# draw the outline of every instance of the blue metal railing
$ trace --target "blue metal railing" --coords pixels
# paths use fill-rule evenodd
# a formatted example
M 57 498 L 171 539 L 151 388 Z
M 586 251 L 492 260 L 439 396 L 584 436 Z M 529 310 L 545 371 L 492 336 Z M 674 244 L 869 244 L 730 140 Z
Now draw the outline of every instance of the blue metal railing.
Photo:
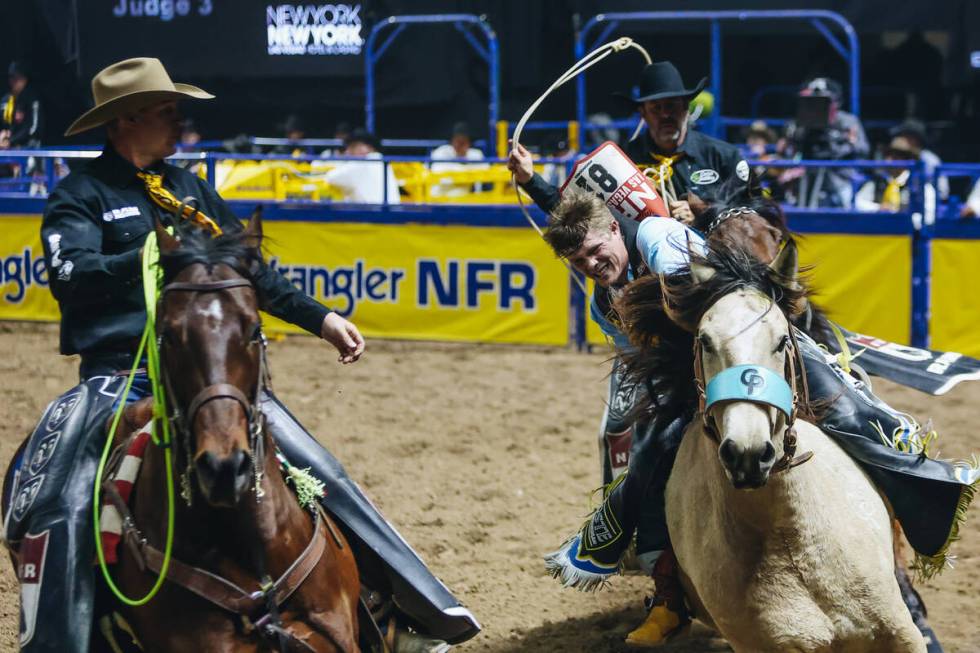
M 575 56 L 577 61 L 592 50 L 608 40 L 621 22 L 633 22 L 708 21 L 710 30 L 711 54 L 710 60 L 709 89 L 714 97 L 714 109 L 706 121 L 708 134 L 721 137 L 725 118 L 722 114 L 723 99 L 722 92 L 722 38 L 721 21 L 778 20 L 806 20 L 828 41 L 835 51 L 843 57 L 850 70 L 849 89 L 850 111 L 856 115 L 860 115 L 859 45 L 856 33 L 851 24 L 842 16 L 835 12 L 820 10 L 796 10 L 752 11 L 673 11 L 627 12 L 600 14 L 588 20 L 575 38 Z M 592 126 L 587 120 L 585 78 L 583 73 L 576 78 L 577 97 L 576 114 L 583 133 Z M 828 26 L 827 22 L 835 24 L 845 33 L 847 43 L 846 47 L 834 34 Z M 587 44 L 589 33 L 598 26 L 604 27 L 598 37 Z M 579 150 L 583 147 L 580 139 Z
M 839 168 L 862 169 L 909 169 L 912 173 L 906 186 L 910 192 L 909 203 L 899 212 L 860 213 L 851 209 L 803 209 L 791 206 L 785 208 L 791 227 L 804 232 L 907 235 L 910 239 L 912 266 L 910 289 L 912 309 L 910 337 L 912 346 L 927 347 L 929 340 L 931 242 L 935 237 L 980 239 L 980 220 L 955 220 L 955 199 L 948 205 L 940 204 L 935 211 L 942 222 L 934 223 L 926 218 L 930 210 L 926 203 L 925 183 L 935 184 L 940 176 L 968 178 L 972 182 L 980 177 L 980 164 L 942 164 L 927 177 L 922 162 L 868 160 L 828 161 L 761 160 L 748 162 L 753 166 L 824 169 Z M 274 203 L 269 212 L 270 217 L 319 221 L 362 221 L 398 224 L 407 220 L 453 224 L 520 226 L 526 224 L 514 206 L 484 206 L 391 204 L 386 196 L 379 205 L 360 205 L 291 200 L 287 203 Z M 504 163 L 504 159 L 490 158 L 480 161 L 462 160 L 434 160 L 430 157 L 390 156 L 375 158 L 237 154 L 203 152 L 177 154 L 172 159 L 201 162 L 206 166 L 208 179 L 214 184 L 216 162 L 224 160 L 349 161 L 375 161 L 384 166 L 387 180 L 387 165 L 399 162 L 479 164 Z M 42 187 L 50 191 L 57 181 L 53 168 L 59 159 L 88 158 L 98 155 L 97 151 L 59 149 L 55 150 L 7 150 L 0 159 L 0 164 L 14 161 L 24 166 L 33 158 L 35 173 L 45 181 Z M 0 213 L 38 213 L 43 211 L 44 196 L 31 196 L 26 190 L 4 192 L 0 187 Z M 573 297 L 578 301 L 573 333 L 577 342 L 584 345 L 585 304 L 580 292 L 573 289 Z M 567 167 L 574 162 L 566 158 L 550 158 L 537 161 Z M 256 200 L 230 202 L 244 213 L 254 207 Z M 540 226 L 544 223 L 544 214 L 532 207 L 532 215 Z M 28 174 L 13 181 L 28 183 L 34 179 Z
M 365 49 L 365 103 L 366 127 L 370 132 L 375 132 L 375 66 L 390 45 L 409 24 L 452 24 L 463 36 L 467 42 L 487 64 L 489 68 L 489 95 L 488 144 L 494 143 L 495 131 L 499 113 L 499 54 L 496 34 L 483 17 L 470 14 L 444 14 L 440 15 L 413 15 L 391 16 L 376 23 L 367 37 Z M 483 32 L 486 39 L 486 47 L 471 32 L 469 26 L 474 26 Z M 375 45 L 382 32 L 393 27 L 394 29 L 380 45 Z

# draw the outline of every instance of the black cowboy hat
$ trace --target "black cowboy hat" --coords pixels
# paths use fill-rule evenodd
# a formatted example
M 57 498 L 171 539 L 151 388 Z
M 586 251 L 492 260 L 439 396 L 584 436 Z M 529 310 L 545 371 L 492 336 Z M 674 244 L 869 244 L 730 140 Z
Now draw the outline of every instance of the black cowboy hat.
M 669 61 L 662 61 L 647 65 L 641 72 L 638 85 L 638 91 L 635 96 L 629 93 L 614 93 L 615 96 L 636 104 L 648 101 L 679 97 L 693 98 L 703 90 L 707 82 L 707 77 L 702 78 L 693 88 L 686 88 L 679 72 L 675 66 Z

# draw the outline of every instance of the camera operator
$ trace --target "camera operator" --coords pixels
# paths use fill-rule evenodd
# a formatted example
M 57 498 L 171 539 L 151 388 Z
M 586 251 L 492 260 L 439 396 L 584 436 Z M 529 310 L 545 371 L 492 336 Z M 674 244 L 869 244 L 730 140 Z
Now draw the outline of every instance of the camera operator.
M 799 94 L 797 116 L 787 127 L 785 157 L 819 160 L 841 160 L 867 158 L 870 150 L 867 138 L 859 119 L 854 115 L 840 109 L 842 94 L 841 85 L 830 78 L 814 78 L 804 85 Z M 805 168 L 789 172 L 785 181 L 798 178 L 799 183 L 794 194 L 797 205 L 813 208 L 817 207 L 850 208 L 853 194 L 852 180 L 856 173 L 851 169 Z

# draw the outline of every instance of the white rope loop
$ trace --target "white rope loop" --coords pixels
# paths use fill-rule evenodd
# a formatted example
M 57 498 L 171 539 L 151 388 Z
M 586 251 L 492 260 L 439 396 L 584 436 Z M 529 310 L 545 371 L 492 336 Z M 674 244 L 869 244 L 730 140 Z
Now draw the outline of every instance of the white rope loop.
M 653 62 L 650 55 L 643 47 L 628 37 L 622 37 L 614 41 L 605 44 L 597 48 L 575 63 L 559 77 L 555 81 L 528 109 L 518 122 L 512 138 L 512 149 L 516 149 L 520 142 L 520 137 L 527 122 L 543 101 L 553 92 L 614 52 L 623 52 L 631 48 L 638 49 L 648 65 Z M 512 174 L 512 185 L 517 195 L 520 208 L 527 221 L 536 232 L 543 238 L 544 234 L 530 215 L 525 205 L 521 191 L 516 180 L 516 174 Z M 583 293 L 588 297 L 588 292 L 584 283 L 574 271 L 566 259 L 561 258 L 562 262 L 571 273 L 574 280 Z M 630 141 L 639 134 L 643 123 L 641 119 Z

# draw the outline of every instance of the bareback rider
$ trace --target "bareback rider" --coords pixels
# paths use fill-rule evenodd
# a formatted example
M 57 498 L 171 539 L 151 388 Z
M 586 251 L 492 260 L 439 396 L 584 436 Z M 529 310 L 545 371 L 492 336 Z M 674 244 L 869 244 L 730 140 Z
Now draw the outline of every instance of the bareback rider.
M 137 58 L 116 63 L 99 72 L 91 83 L 96 106 L 70 125 L 66 136 L 105 125 L 108 139 L 101 155 L 65 178 L 50 196 L 41 230 L 51 289 L 61 308 L 61 354 L 81 356 L 80 384 L 50 404 L 25 449 L 6 526 L 7 541 L 21 552 L 21 647 L 27 651 L 88 651 L 95 591 L 91 498 L 96 466 L 106 435 L 102 427 L 117 398 L 133 361 L 146 318 L 140 271 L 142 245 L 157 221 L 173 224 L 187 218 L 234 235 L 244 228 L 228 206 L 205 181 L 162 160 L 175 152 L 181 125 L 178 100 L 213 98 L 199 87 L 173 83 L 159 59 Z M 476 623 L 361 493 L 338 464 L 270 393 L 262 402 L 268 428 L 278 447 L 293 464 L 309 468 L 327 486 L 325 505 L 346 528 L 361 567 L 381 562 L 380 574 L 394 590 L 396 605 L 426 637 L 400 630 L 395 649 L 413 644 L 418 651 L 445 649 L 444 641 L 462 641 L 479 631 Z M 344 364 L 356 362 L 364 351 L 364 340 L 354 325 L 293 286 L 285 278 L 264 264 L 252 275 L 262 309 L 330 342 Z M 135 378 L 130 401 L 147 395 L 150 387 L 144 371 Z M 25 578 L 25 556 L 32 556 L 31 578 Z M 196 212 L 183 211 L 182 203 L 195 207 Z
M 797 332 L 810 398 L 819 407 L 819 426 L 859 463 L 889 502 L 912 547 L 931 564 L 942 564 L 971 499 L 978 477 L 977 468 L 928 458 L 918 425 L 911 418 L 890 408 L 842 370 L 835 357 L 818 347 L 808 336 Z M 689 621 L 666 526 L 664 493 L 678 445 L 696 407 L 687 405 L 673 414 L 655 413 L 651 422 L 637 424 L 628 470 L 608 488 L 602 503 L 573 537 L 546 559 L 548 568 L 567 584 L 589 589 L 617 572 L 636 529 L 638 556 L 651 566 L 657 590 L 645 622 L 626 639 L 631 645 L 657 646 L 683 631 Z M 641 222 L 613 217 L 602 200 L 569 186 L 551 214 L 545 238 L 556 254 L 595 282 L 591 313 L 603 332 L 620 345 L 626 341 L 615 307 L 615 300 L 627 282 L 643 275 L 682 272 L 691 252 L 703 248 L 701 237 L 677 221 L 651 216 Z M 733 211 L 750 211 L 743 206 Z
M 702 200 L 729 201 L 728 193 L 740 198 L 749 194 L 750 170 L 736 147 L 689 128 L 689 104 L 707 83 L 704 77 L 693 87 L 687 87 L 672 62 L 664 61 L 647 65 L 640 74 L 637 95 L 616 94 L 632 103 L 647 127 L 623 148 L 628 157 L 651 178 L 656 189 L 665 188 L 671 216 L 685 224 L 691 224 Z M 627 466 L 620 456 L 614 463 L 614 452 L 623 454 L 622 436 L 632 428 L 630 456 L 636 456 L 648 434 L 631 427 L 629 415 L 642 390 L 633 387 L 622 379 L 619 360 L 613 366 L 605 409 L 600 425 L 600 441 L 603 448 L 603 484 L 610 484 L 615 476 Z M 531 155 L 518 144 L 511 153 L 508 165 L 520 185 L 544 212 L 552 212 L 559 203 L 560 191 L 533 171 Z M 651 525 L 662 521 L 662 499 L 660 506 L 644 501 L 644 510 L 651 513 L 649 518 L 640 518 L 637 539 L 637 561 L 647 573 L 654 573 L 654 567 L 666 545 L 666 531 Z M 643 271 L 628 266 L 618 271 L 629 276 L 607 284 L 597 281 L 590 307 L 591 317 L 620 348 L 628 344 L 613 324 L 612 299 L 615 289 Z M 623 222 L 622 229 L 631 262 L 641 266 L 641 252 L 632 249 L 629 223 Z M 693 240 L 700 242 L 700 237 L 687 229 Z M 615 500 L 622 494 L 610 488 Z M 555 248 L 560 257 L 568 254 Z M 665 246 L 663 256 L 673 248 Z

